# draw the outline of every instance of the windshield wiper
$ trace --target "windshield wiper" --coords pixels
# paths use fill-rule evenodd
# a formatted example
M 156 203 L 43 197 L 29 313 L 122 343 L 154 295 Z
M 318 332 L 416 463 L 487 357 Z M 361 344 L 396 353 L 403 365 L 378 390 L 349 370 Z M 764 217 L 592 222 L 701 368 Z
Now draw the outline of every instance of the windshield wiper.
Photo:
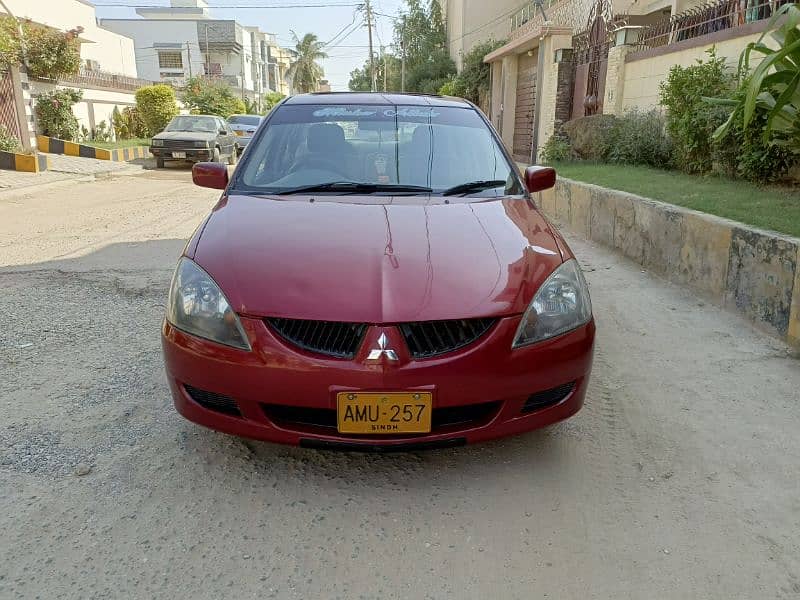
M 428 187 L 411 185 L 397 184 L 385 184 L 342 181 L 300 186 L 275 192 L 275 195 L 286 195 L 299 194 L 313 192 L 341 192 L 351 194 L 363 193 L 367 194 L 379 192 L 418 193 L 431 193 L 432 189 Z
M 507 180 L 478 180 L 457 185 L 447 189 L 442 192 L 442 196 L 449 196 L 467 193 L 468 192 L 481 191 L 496 188 L 501 186 L 505 187 Z

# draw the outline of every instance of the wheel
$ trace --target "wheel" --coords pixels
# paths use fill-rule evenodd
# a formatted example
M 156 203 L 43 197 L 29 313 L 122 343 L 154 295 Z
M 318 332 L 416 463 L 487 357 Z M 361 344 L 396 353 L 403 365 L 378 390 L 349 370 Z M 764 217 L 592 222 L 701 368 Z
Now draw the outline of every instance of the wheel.
M 211 159 L 211 162 L 219 163 L 221 160 L 220 149 L 216 146 L 213 151 L 213 155 Z
M 157 158 L 156 161 L 156 168 L 164 168 L 165 166 L 165 162 L 164 158 Z
M 234 146 L 231 153 L 228 158 L 228 165 L 229 165 L 233 166 L 237 164 L 238 156 L 238 148 Z

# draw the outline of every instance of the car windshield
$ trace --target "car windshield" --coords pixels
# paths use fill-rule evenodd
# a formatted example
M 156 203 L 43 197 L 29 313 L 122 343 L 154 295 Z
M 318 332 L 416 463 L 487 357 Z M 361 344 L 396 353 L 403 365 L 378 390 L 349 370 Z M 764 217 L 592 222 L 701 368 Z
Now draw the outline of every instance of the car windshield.
M 229 124 L 257 126 L 260 125 L 261 117 L 257 116 L 247 115 L 236 115 L 229 117 L 228 122 Z
M 210 117 L 186 115 L 182 115 L 173 118 L 164 130 L 167 131 L 203 132 L 215 132 L 218 128 L 217 124 L 214 118 Z
M 416 186 L 429 189 L 434 193 L 458 192 L 463 195 L 489 197 L 524 193 L 515 169 L 506 157 L 490 129 L 475 109 L 468 107 L 373 105 L 290 105 L 279 106 L 252 148 L 235 184 L 244 191 L 276 193 L 334 183 L 338 186 L 346 183 L 371 184 L 371 191 L 362 186 L 364 193 L 382 193 L 394 186 Z M 327 193 L 336 193 L 338 189 L 328 187 Z

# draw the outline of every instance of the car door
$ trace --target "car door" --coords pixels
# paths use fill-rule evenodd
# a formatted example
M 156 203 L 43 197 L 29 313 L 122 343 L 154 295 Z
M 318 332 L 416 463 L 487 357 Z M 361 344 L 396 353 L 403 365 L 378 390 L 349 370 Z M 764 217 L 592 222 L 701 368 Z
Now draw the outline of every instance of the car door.
M 223 152 L 228 155 L 232 154 L 235 150 L 235 134 L 226 121 L 220 118 L 218 119 L 219 123 L 220 131 L 224 131 L 225 133 L 223 137 L 224 139 L 224 148 Z

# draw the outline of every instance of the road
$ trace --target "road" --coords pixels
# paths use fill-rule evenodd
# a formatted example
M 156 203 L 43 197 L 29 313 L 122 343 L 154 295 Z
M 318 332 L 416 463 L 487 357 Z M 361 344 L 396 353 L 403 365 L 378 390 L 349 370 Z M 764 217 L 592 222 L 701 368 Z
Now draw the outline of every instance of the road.
M 172 408 L 160 356 L 159 327 L 172 268 L 184 242 L 213 203 L 216 192 L 192 187 L 187 170 L 172 170 L 0 195 L 0 598 L 42 598 L 533 599 L 760 599 L 800 598 L 800 362 L 782 344 L 753 330 L 748 324 L 599 247 L 570 238 L 591 286 L 598 330 L 596 360 L 586 408 L 570 421 L 530 434 L 485 445 L 441 451 L 386 456 L 322 452 L 240 440 L 186 423 Z

